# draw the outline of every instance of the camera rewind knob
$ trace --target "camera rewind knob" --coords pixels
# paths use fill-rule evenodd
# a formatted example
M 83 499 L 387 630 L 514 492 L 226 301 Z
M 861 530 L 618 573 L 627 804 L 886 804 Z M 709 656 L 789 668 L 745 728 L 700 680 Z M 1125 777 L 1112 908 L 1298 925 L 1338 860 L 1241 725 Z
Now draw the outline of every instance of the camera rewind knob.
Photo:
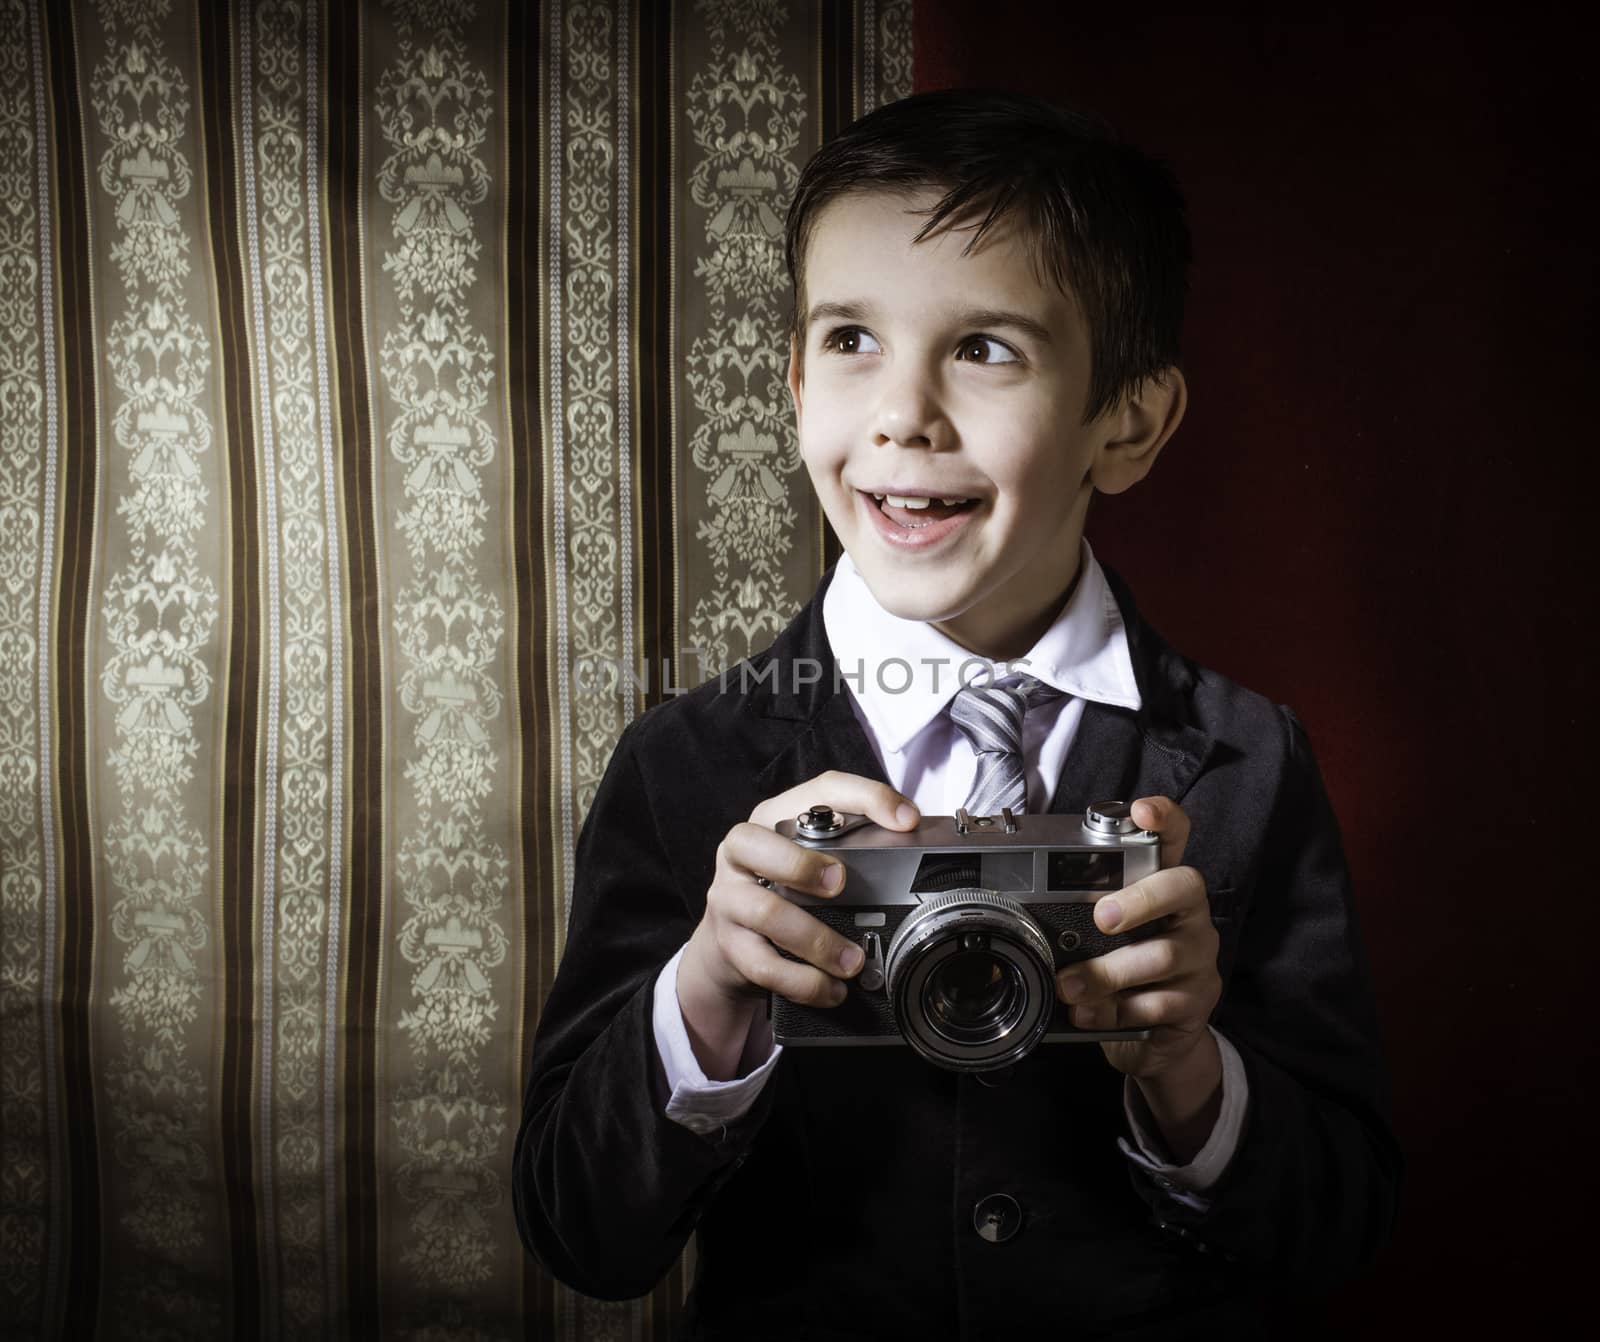
M 1092 832 L 1111 835 L 1135 833 L 1137 827 L 1131 818 L 1131 804 L 1118 800 L 1110 800 L 1090 804 L 1085 811 L 1084 828 Z
M 1090 804 L 1086 809 L 1083 824 L 1084 830 L 1090 833 L 1112 836 L 1124 836 L 1133 842 L 1152 843 L 1159 840 L 1159 834 L 1153 831 L 1142 830 L 1131 818 L 1131 804 L 1120 801 L 1107 801 Z

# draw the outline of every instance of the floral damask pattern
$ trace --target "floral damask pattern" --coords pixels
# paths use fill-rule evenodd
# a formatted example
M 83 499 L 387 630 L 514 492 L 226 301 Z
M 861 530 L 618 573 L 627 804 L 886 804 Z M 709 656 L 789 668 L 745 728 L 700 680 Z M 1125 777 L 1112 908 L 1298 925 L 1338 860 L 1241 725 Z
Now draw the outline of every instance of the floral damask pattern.
M 241 89 L 240 132 L 245 188 L 243 223 L 258 340 L 255 371 L 262 413 L 266 621 L 262 942 L 273 968 L 263 983 L 262 1126 L 263 1299 L 269 1336 L 277 1331 L 277 1315 L 292 1329 L 310 1328 L 337 1314 L 338 1279 L 331 1250 L 337 1230 L 336 1130 L 331 1096 L 339 932 L 343 797 L 343 657 L 340 626 L 328 594 L 338 590 L 336 488 L 328 419 L 328 353 L 320 302 L 320 223 L 315 202 L 317 87 L 309 78 L 319 43 L 317 6 L 285 0 L 239 0 L 240 66 L 252 76 Z
M 618 237 L 625 214 L 625 187 L 617 171 L 627 149 L 621 138 L 625 111 L 619 100 L 618 43 L 625 42 L 626 8 L 610 0 L 576 0 L 557 6 L 560 23 L 555 52 L 560 66 L 561 329 L 559 351 L 565 589 L 570 660 L 625 664 L 633 645 L 618 616 L 630 581 L 630 531 L 625 518 L 630 453 L 624 435 L 629 418 L 618 385 L 619 300 L 627 302 Z M 569 699 L 572 762 L 571 811 L 576 818 L 585 814 L 626 717 L 624 705 L 611 695 L 578 694 Z
M 464 37 L 478 7 L 458 0 L 388 0 L 395 53 L 374 84 L 378 197 L 391 209 L 381 263 L 394 305 L 379 346 L 377 364 L 384 393 L 384 445 L 405 502 L 393 519 L 405 553 L 393 557 L 392 624 L 397 698 L 404 715 L 393 738 L 415 813 L 393 855 L 395 888 L 406 909 L 394 944 L 411 973 L 397 1027 L 411 1042 L 412 1073 L 397 1084 L 389 1105 L 397 1154 L 396 1187 L 407 1209 L 398 1262 L 421 1285 L 397 1326 L 418 1337 L 452 1319 L 469 1323 L 494 1272 L 511 1107 L 484 1054 L 501 1017 L 493 976 L 508 954 L 505 907 L 511 861 L 497 837 L 493 799 L 502 776 L 505 612 L 494 588 L 484 581 L 491 510 L 485 475 L 500 449 L 490 401 L 497 382 L 496 354 L 472 307 L 475 294 L 495 281 L 484 259 L 485 223 L 477 217 L 492 185 L 487 149 L 494 98 L 483 57 Z
M 867 7 L 868 29 L 872 35 L 870 40 L 875 62 L 866 71 L 866 85 L 863 96 L 876 106 L 910 96 L 913 90 L 912 0 L 877 0 L 875 16 L 871 3 Z
M 87 92 L 101 146 L 93 167 L 112 232 L 109 251 L 119 309 L 104 338 L 109 437 L 124 466 L 108 473 L 123 534 L 112 546 L 101 601 L 99 692 L 114 709 L 114 743 L 102 758 L 116 782 L 100 841 L 117 975 L 109 995 L 122 1043 L 105 1061 L 104 1091 L 112 1157 L 121 1182 L 119 1224 L 139 1254 L 119 1256 L 112 1289 L 137 1307 L 161 1298 L 162 1310 L 133 1331 L 155 1333 L 159 1316 L 205 1329 L 212 1298 L 174 1289 L 176 1274 L 216 1232 L 216 1208 L 202 1193 L 212 1173 L 208 1123 L 209 1086 L 195 1032 L 213 975 L 206 960 L 211 935 L 205 894 L 213 857 L 192 788 L 207 732 L 197 716 L 212 700 L 219 596 L 198 544 L 212 505 L 213 436 L 208 404 L 212 345 L 188 294 L 192 232 L 189 77 L 165 48 L 168 0 L 119 0 L 97 6 L 105 46 Z
M 792 548 L 799 516 L 790 499 L 800 463 L 784 381 L 787 357 L 783 306 L 787 296 L 783 217 L 804 160 L 800 137 L 807 113 L 804 87 L 786 65 L 779 35 L 790 9 L 775 0 L 696 0 L 694 11 L 709 39 L 709 63 L 688 81 L 685 109 L 696 150 L 688 180 L 689 196 L 708 214 L 692 273 L 703 289 L 708 319 L 687 345 L 684 377 L 694 399 L 689 458 L 700 473 L 708 514 L 694 536 L 710 555 L 713 583 L 697 597 L 688 618 L 691 641 L 715 668 L 726 667 L 768 643 L 791 618 L 795 603 L 784 582 L 783 559 Z
M 618 734 L 651 687 L 589 692 L 564 679 L 583 658 L 634 669 L 642 646 L 672 650 L 676 685 L 765 643 L 805 592 L 807 509 L 783 385 L 781 216 L 816 132 L 812 80 L 852 69 L 862 110 L 909 80 L 910 0 L 860 0 L 831 14 L 829 52 L 811 0 L 547 0 L 528 13 L 508 0 L 73 0 L 0 0 L 0 548 L 0 1331 L 21 1337 L 383 1336 L 454 1342 L 551 1335 L 582 1342 L 643 1342 L 671 1331 L 692 1261 L 645 1301 L 592 1301 L 544 1279 L 516 1242 L 506 1183 L 535 997 L 560 953 L 573 843 Z M 672 556 L 671 574 L 640 572 L 639 544 Z M 635 231 L 670 245 L 677 256 L 643 255 Z M 670 499 L 645 497 L 642 480 L 672 481 Z

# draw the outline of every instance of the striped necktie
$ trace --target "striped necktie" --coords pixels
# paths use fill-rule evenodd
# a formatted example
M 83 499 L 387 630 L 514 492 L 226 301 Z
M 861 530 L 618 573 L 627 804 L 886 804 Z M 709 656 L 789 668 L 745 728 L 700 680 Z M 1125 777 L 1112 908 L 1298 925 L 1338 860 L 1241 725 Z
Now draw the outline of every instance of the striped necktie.
M 964 808 L 974 816 L 998 814 L 1003 806 L 1019 814 L 1026 810 L 1026 787 L 1022 751 L 1022 729 L 1026 710 L 1062 696 L 1063 692 L 1030 676 L 1013 673 L 990 685 L 970 686 L 959 690 L 949 706 L 950 717 L 971 744 L 977 760 L 975 778 Z

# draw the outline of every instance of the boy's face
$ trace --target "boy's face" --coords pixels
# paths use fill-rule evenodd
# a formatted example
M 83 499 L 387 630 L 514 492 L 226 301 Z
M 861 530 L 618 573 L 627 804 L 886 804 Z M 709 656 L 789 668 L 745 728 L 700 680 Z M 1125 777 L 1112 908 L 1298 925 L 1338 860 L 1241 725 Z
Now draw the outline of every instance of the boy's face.
M 803 458 L 830 523 L 881 606 L 900 617 L 932 623 L 962 646 L 993 659 L 1022 657 L 1053 620 L 1076 576 L 1082 529 L 1094 487 L 1115 492 L 1142 476 L 1172 428 L 1124 442 L 1150 416 L 1136 405 L 1082 425 L 1091 372 L 1088 333 L 1072 299 L 1036 277 L 1029 252 L 1009 220 L 997 223 L 972 255 L 962 256 L 970 232 L 948 229 L 911 243 L 925 216 L 908 213 L 940 198 L 930 190 L 916 195 L 852 194 L 829 203 L 814 229 L 805 265 L 806 319 L 803 349 L 791 349 L 789 376 Z M 921 511 L 880 504 L 875 493 L 933 498 L 933 506 Z M 972 500 L 952 509 L 939 499 Z

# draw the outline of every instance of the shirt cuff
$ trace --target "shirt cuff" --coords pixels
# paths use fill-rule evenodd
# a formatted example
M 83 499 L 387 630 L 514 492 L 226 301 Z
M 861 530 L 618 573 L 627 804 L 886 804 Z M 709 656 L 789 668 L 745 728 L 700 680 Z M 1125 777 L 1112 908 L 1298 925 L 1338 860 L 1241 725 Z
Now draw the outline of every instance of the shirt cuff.
M 652 1019 L 656 1047 L 664 1069 L 669 1095 L 665 1116 L 699 1134 L 726 1136 L 726 1126 L 744 1115 L 755 1103 L 784 1049 L 774 1043 L 769 1022 L 761 1012 L 754 1018 L 739 1064 L 739 1076 L 729 1081 L 708 1080 L 694 1053 L 681 1012 L 677 992 L 677 974 L 685 946 L 668 961 L 656 979 Z
M 1248 1083 L 1243 1063 L 1232 1043 L 1210 1026 L 1222 1059 L 1221 1107 L 1209 1139 L 1188 1165 L 1173 1165 L 1153 1117 L 1135 1081 L 1129 1076 L 1124 1081 L 1124 1111 L 1135 1145 L 1120 1137 L 1117 1142 L 1127 1158 L 1147 1173 L 1155 1183 L 1176 1200 L 1196 1210 L 1206 1210 L 1211 1200 L 1200 1195 L 1215 1184 L 1230 1163 L 1241 1135 L 1248 1097 Z

